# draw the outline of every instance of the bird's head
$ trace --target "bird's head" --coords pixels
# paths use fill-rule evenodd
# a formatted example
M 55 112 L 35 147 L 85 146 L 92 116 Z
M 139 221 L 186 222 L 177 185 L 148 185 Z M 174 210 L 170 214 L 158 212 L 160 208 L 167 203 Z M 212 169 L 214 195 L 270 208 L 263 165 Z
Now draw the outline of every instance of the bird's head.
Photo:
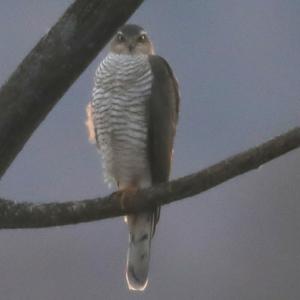
M 112 40 L 110 47 L 110 51 L 117 54 L 136 55 L 143 54 L 147 55 L 154 54 L 154 49 L 152 44 L 147 34 L 143 28 L 137 25 L 131 24 L 127 24 L 120 28 Z

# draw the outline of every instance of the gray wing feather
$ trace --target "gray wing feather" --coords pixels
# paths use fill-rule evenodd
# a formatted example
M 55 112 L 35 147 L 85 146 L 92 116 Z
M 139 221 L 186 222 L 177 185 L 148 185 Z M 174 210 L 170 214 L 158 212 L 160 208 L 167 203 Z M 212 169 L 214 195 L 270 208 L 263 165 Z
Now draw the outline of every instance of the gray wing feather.
M 178 84 L 168 63 L 161 57 L 154 55 L 149 57 L 149 60 L 153 75 L 153 81 L 151 94 L 148 105 L 149 117 L 148 147 L 149 151 L 149 159 L 153 184 L 156 184 L 168 181 L 170 173 L 173 143 L 176 130 L 176 126 L 178 118 L 179 106 L 180 97 L 179 96 Z
M 151 94 L 148 103 L 148 154 L 151 172 L 152 184 L 158 184 L 168 181 L 170 173 L 173 147 L 179 110 L 180 96 L 177 82 L 169 65 L 161 56 L 151 55 L 149 58 L 153 76 L 153 80 Z M 158 221 L 160 209 L 158 206 L 153 216 L 153 235 L 155 230 L 155 226 Z

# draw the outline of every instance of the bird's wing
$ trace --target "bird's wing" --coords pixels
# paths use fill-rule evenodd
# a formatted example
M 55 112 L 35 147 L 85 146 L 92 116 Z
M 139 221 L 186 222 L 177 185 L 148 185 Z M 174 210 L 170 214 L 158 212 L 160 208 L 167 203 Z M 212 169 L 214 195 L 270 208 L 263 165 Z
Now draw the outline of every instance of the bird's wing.
M 162 183 L 168 181 L 170 173 L 174 139 L 178 117 L 180 98 L 177 81 L 168 63 L 162 57 L 155 55 L 148 56 L 151 67 L 153 76 L 152 91 L 148 103 L 148 155 L 152 180 L 152 184 Z M 153 229 L 154 234 L 156 222 L 158 222 L 160 209 L 158 207 L 154 216 Z
M 180 99 L 178 86 L 177 82 L 169 65 L 161 56 L 153 55 L 148 58 L 151 66 L 153 77 L 152 89 L 148 104 L 149 120 L 148 126 L 149 130 L 148 135 L 148 151 L 152 180 L 152 184 L 156 184 L 168 181 L 170 172 L 173 144 L 178 116 Z

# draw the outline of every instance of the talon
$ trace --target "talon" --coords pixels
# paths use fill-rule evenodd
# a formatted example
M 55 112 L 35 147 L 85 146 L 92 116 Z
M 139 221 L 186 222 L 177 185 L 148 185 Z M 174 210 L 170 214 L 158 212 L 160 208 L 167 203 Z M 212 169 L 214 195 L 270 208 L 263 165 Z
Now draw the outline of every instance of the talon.
M 133 186 L 129 186 L 125 188 L 118 191 L 117 193 L 121 194 L 120 195 L 120 204 L 122 209 L 124 210 L 128 205 L 125 204 L 135 195 L 138 189 L 137 187 Z M 126 224 L 127 222 L 127 218 L 125 215 L 124 220 Z

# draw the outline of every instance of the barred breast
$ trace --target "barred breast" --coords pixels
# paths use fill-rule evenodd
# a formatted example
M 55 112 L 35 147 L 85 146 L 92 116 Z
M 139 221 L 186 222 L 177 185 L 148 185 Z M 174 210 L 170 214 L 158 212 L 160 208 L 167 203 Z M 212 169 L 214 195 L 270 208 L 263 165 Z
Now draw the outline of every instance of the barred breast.
M 103 158 L 104 179 L 110 184 L 114 182 L 123 185 L 129 184 L 138 180 L 149 172 L 147 153 L 147 119 L 146 102 L 151 92 L 152 80 L 152 74 L 150 65 L 146 55 L 125 55 L 109 54 L 101 63 L 96 71 L 92 102 L 94 126 L 95 127 L 97 143 Z

